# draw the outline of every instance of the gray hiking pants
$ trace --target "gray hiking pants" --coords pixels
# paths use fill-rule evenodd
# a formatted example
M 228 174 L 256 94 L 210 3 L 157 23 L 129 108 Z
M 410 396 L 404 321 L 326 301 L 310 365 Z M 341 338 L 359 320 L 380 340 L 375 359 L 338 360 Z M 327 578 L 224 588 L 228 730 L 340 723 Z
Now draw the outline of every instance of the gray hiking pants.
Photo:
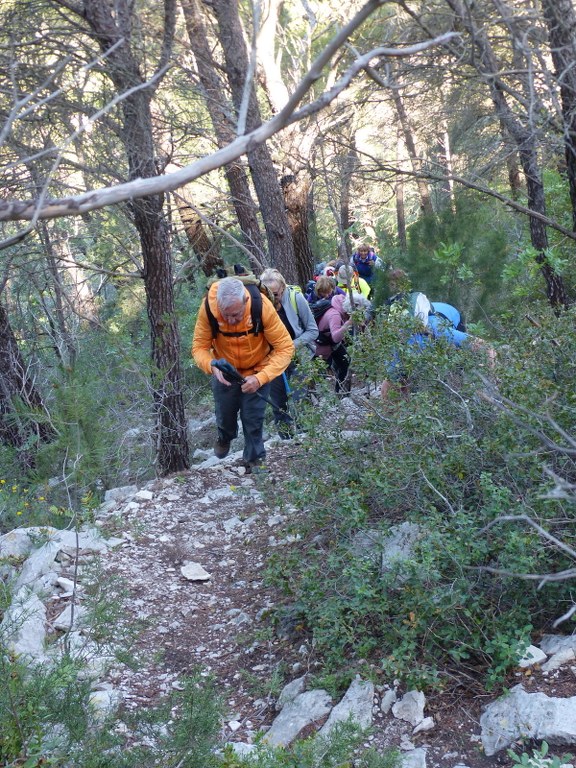
M 212 377 L 212 389 L 214 397 L 216 422 L 220 441 L 229 442 L 237 437 L 238 431 L 237 420 L 239 412 L 242 425 L 244 440 L 243 459 L 247 462 L 252 462 L 265 458 L 265 451 L 263 439 L 263 428 L 266 405 L 266 401 L 259 397 L 256 393 L 246 394 L 242 392 L 240 384 L 233 383 L 229 386 L 222 384 Z M 258 391 L 263 397 L 268 397 L 269 384 L 265 384 Z

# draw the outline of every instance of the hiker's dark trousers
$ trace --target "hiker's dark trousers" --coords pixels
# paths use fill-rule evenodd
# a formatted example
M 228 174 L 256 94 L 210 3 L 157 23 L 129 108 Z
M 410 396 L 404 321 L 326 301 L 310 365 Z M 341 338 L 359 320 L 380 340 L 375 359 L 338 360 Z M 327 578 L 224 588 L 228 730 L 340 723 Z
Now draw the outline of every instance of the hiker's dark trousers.
M 263 429 L 266 401 L 254 393 L 246 394 L 241 391 L 241 385 L 234 383 L 229 386 L 222 384 L 213 376 L 211 381 L 215 404 L 215 413 L 219 439 L 223 442 L 231 442 L 238 435 L 238 412 L 240 416 L 244 438 L 244 444 L 243 457 L 245 462 L 252 462 L 265 457 L 265 451 L 263 439 Z M 268 397 L 269 389 L 269 384 L 265 384 L 258 391 L 264 397 Z
M 296 383 L 295 388 L 291 390 L 290 396 L 295 404 L 302 399 L 305 393 L 301 383 L 303 377 L 298 375 L 296 364 L 293 360 L 283 374 L 270 382 L 270 398 L 273 404 L 273 410 L 274 420 L 277 427 L 280 437 L 284 438 L 292 436 L 294 431 L 294 425 L 292 416 L 289 412 L 289 389 L 295 381 Z
M 327 362 L 335 375 L 336 379 L 335 392 L 350 393 L 350 381 L 349 372 L 350 360 L 346 348 L 342 342 L 333 348 L 332 353 Z

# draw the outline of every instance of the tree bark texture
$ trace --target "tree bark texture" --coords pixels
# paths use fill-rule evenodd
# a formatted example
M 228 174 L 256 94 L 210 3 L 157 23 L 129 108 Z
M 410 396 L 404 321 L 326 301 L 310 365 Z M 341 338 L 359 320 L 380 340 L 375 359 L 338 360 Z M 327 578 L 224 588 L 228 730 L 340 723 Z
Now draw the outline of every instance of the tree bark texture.
M 542 0 L 542 7 L 549 32 L 550 48 L 556 76 L 560 90 L 563 119 L 565 152 L 572 210 L 573 227 L 576 231 L 576 13 L 572 0 Z
M 213 275 L 218 267 L 223 267 L 224 263 L 220 255 L 218 243 L 215 238 L 211 239 L 206 232 L 203 221 L 199 215 L 181 194 L 175 196 L 176 205 L 187 239 L 196 257 L 202 271 L 206 277 Z
M 421 169 L 421 161 L 417 154 L 416 145 L 412 129 L 400 91 L 397 84 L 393 84 L 392 93 L 395 107 L 404 140 L 413 171 L 415 175 L 418 190 L 420 198 L 420 204 L 422 212 L 426 215 L 433 215 L 433 210 L 429 188 L 426 180 L 418 175 Z
M 76 345 L 68 329 L 64 305 L 65 301 L 64 297 L 65 287 L 63 286 L 57 259 L 50 234 L 46 222 L 42 222 L 39 228 L 41 238 L 46 256 L 47 267 L 52 281 L 54 312 L 50 312 L 41 295 L 42 302 L 50 328 L 54 351 L 61 364 L 65 367 L 74 368 L 77 352 Z
M 345 253 L 341 255 L 348 258 L 352 255 L 353 247 L 349 232 L 351 226 L 353 222 L 350 210 L 351 190 L 352 180 L 356 171 L 359 166 L 359 160 L 354 135 L 349 137 L 350 147 L 342 159 L 342 175 L 340 201 L 340 218 L 342 229 L 345 233 L 344 238 Z
M 520 163 L 526 179 L 528 208 L 542 215 L 546 214 L 545 200 L 542 173 L 539 163 L 536 136 L 529 121 L 525 127 L 507 102 L 504 88 L 499 77 L 500 67 L 491 45 L 484 31 L 477 28 L 468 10 L 460 0 L 447 0 L 448 4 L 457 15 L 461 23 L 470 35 L 478 54 L 473 60 L 473 64 L 488 86 L 497 117 L 515 142 L 519 153 Z M 529 223 L 532 245 L 537 253 L 536 260 L 539 265 L 546 284 L 547 296 L 550 303 L 553 307 L 567 306 L 567 296 L 563 279 L 551 266 L 547 257 L 548 240 L 546 226 L 542 222 L 531 215 Z
M 157 414 L 157 461 L 159 473 L 164 474 L 180 471 L 189 467 L 187 430 L 182 389 L 183 381 L 179 356 L 180 342 L 174 303 L 172 260 L 168 228 L 163 211 L 163 196 L 150 196 L 133 201 L 134 222 L 139 235 L 144 265 L 143 276 L 151 335 L 152 385 Z M 84 15 L 93 36 L 107 56 L 102 64 L 119 94 L 145 82 L 130 45 L 132 2 L 125 0 L 117 0 L 114 16 L 107 0 L 84 0 Z M 127 96 L 122 102 L 123 122 L 123 142 L 127 153 L 130 179 L 157 176 L 150 104 L 151 94 L 150 88 L 143 88 Z
M 440 187 L 444 200 L 448 201 L 451 209 L 454 214 L 456 210 L 454 190 L 454 184 L 452 178 L 453 172 L 452 155 L 449 130 L 445 123 L 442 127 L 442 132 L 438 134 L 437 142 L 440 149 L 439 158 L 439 163 L 445 170 L 445 178 Z
M 25 466 L 32 466 L 34 462 L 32 450 L 25 448 L 31 436 L 36 435 L 36 441 L 47 442 L 55 436 L 55 432 L 45 417 L 46 411 L 41 395 L 36 388 L 18 347 L 17 340 L 10 324 L 7 309 L 0 303 L 0 440 L 5 444 L 20 450 L 20 459 Z M 18 400 L 29 412 L 25 414 L 19 414 L 16 405 Z
M 281 180 L 281 186 L 283 191 L 287 214 L 292 234 L 295 258 L 292 270 L 283 274 L 288 283 L 297 283 L 304 287 L 311 276 L 310 268 L 313 258 L 309 240 L 308 201 L 310 190 L 309 177 L 305 174 L 301 174 L 297 177 L 290 175 L 284 176 Z
M 398 239 L 398 243 L 401 249 L 405 250 L 407 246 L 407 240 L 406 219 L 404 193 L 404 175 L 399 173 L 395 186 L 396 212 Z M 399 131 L 397 140 L 396 161 L 398 168 L 402 168 L 404 163 L 402 138 Z
M 506 154 L 506 163 L 508 178 L 512 199 L 517 200 L 520 198 L 524 190 L 518 159 L 517 147 L 514 142 L 514 147 L 510 147 Z M 510 144 L 510 135 L 502 121 L 500 122 L 502 137 L 505 145 Z
M 294 247 L 285 207 L 284 199 L 277 174 L 266 142 L 247 152 L 249 166 L 267 236 L 270 264 L 278 269 L 289 279 L 294 273 Z M 249 59 L 238 11 L 238 0 L 214 0 L 211 4 L 217 18 L 219 39 L 225 58 L 226 72 L 237 116 L 242 108 L 245 91 L 247 99 L 246 132 L 261 126 L 261 118 L 253 83 L 246 83 L 246 74 L 249 70 Z
M 219 148 L 225 147 L 235 139 L 232 105 L 227 102 L 225 85 L 220 77 L 208 40 L 202 12 L 199 0 L 180 0 L 183 11 L 189 42 L 195 57 L 198 75 L 204 92 L 206 105 L 214 130 Z M 258 263 L 262 262 L 265 252 L 265 247 L 257 216 L 258 209 L 252 197 L 248 180 L 243 163 L 239 159 L 223 168 L 230 191 L 232 202 L 243 236 L 243 245 L 255 256 Z

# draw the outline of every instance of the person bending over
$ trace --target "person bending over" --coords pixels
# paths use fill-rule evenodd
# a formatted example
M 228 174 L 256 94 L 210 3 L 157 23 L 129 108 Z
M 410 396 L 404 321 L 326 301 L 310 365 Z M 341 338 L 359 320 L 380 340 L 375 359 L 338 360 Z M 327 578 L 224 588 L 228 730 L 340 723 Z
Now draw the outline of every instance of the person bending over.
M 237 435 L 237 418 L 239 412 L 244 436 L 243 456 L 247 469 L 260 466 L 265 458 L 263 428 L 266 403 L 270 382 L 282 374 L 290 363 L 294 352 L 294 344 L 273 305 L 265 296 L 261 296 L 261 329 L 255 328 L 252 319 L 252 298 L 242 282 L 238 278 L 228 277 L 215 282 L 209 289 L 207 300 L 211 312 L 217 322 L 218 330 L 215 334 L 207 312 L 205 301 L 201 305 L 195 327 L 192 349 L 192 356 L 197 366 L 211 377 L 218 434 L 214 449 L 215 456 L 223 459 L 230 451 L 230 443 Z M 243 384 L 229 382 L 214 364 L 219 359 L 225 359 L 234 366 L 245 380 Z

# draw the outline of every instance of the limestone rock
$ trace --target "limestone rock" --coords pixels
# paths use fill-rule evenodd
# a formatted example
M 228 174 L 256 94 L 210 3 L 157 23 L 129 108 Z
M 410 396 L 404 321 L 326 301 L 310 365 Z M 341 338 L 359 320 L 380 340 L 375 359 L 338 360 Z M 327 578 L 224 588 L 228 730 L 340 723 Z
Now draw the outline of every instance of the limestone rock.
M 508 694 L 498 699 L 487 707 L 480 719 L 482 745 L 487 756 L 492 756 L 497 752 L 508 747 L 518 739 L 532 739 L 559 746 L 574 745 L 576 741 L 576 696 L 564 699 L 549 697 L 541 693 L 528 694 L 522 686 L 518 684 Z
M 39 598 L 28 589 L 24 587 L 19 590 L 5 614 L 0 625 L 0 632 L 8 649 L 17 656 L 23 656 L 32 661 L 43 661 L 45 657 L 44 651 L 46 610 Z
M 275 706 L 276 711 L 280 711 L 286 704 L 292 701 L 300 694 L 304 692 L 306 681 L 306 674 L 304 676 L 297 678 L 284 686 L 279 696 Z
M 107 502 L 113 501 L 116 502 L 122 501 L 126 499 L 139 491 L 137 487 L 138 486 L 130 485 L 129 486 L 117 487 L 106 491 L 104 497 L 104 501 Z
M 548 673 L 556 670 L 565 665 L 575 661 L 576 655 L 573 648 L 565 647 L 555 652 L 545 664 L 543 664 L 541 668 L 544 673 Z
M 331 697 L 325 690 L 317 689 L 299 694 L 290 702 L 285 705 L 264 737 L 264 741 L 273 746 L 287 746 L 308 726 L 317 722 L 329 714 L 331 707 Z
M 400 759 L 401 767 L 404 768 L 426 768 L 426 748 L 417 748 L 403 754 Z
M 190 581 L 206 581 L 210 580 L 211 576 L 199 563 L 191 562 L 183 566 L 182 566 L 180 570 L 183 577 Z
M 521 668 L 528 668 L 536 664 L 539 664 L 547 660 L 547 654 L 539 648 L 531 644 L 524 653 L 517 665 Z
M 415 727 L 424 720 L 424 715 L 425 697 L 423 693 L 419 691 L 414 690 L 406 693 L 401 700 L 395 703 L 392 707 L 392 711 L 395 717 L 406 721 Z
M 351 684 L 341 701 L 332 710 L 327 721 L 319 732 L 323 736 L 328 736 L 336 724 L 350 720 L 357 724 L 363 729 L 369 728 L 372 723 L 372 712 L 374 696 L 374 687 L 373 683 L 356 678 Z
M 395 689 L 389 689 L 384 692 L 382 696 L 381 703 L 381 709 L 384 714 L 388 714 L 392 708 L 393 704 L 397 701 L 397 695 Z

